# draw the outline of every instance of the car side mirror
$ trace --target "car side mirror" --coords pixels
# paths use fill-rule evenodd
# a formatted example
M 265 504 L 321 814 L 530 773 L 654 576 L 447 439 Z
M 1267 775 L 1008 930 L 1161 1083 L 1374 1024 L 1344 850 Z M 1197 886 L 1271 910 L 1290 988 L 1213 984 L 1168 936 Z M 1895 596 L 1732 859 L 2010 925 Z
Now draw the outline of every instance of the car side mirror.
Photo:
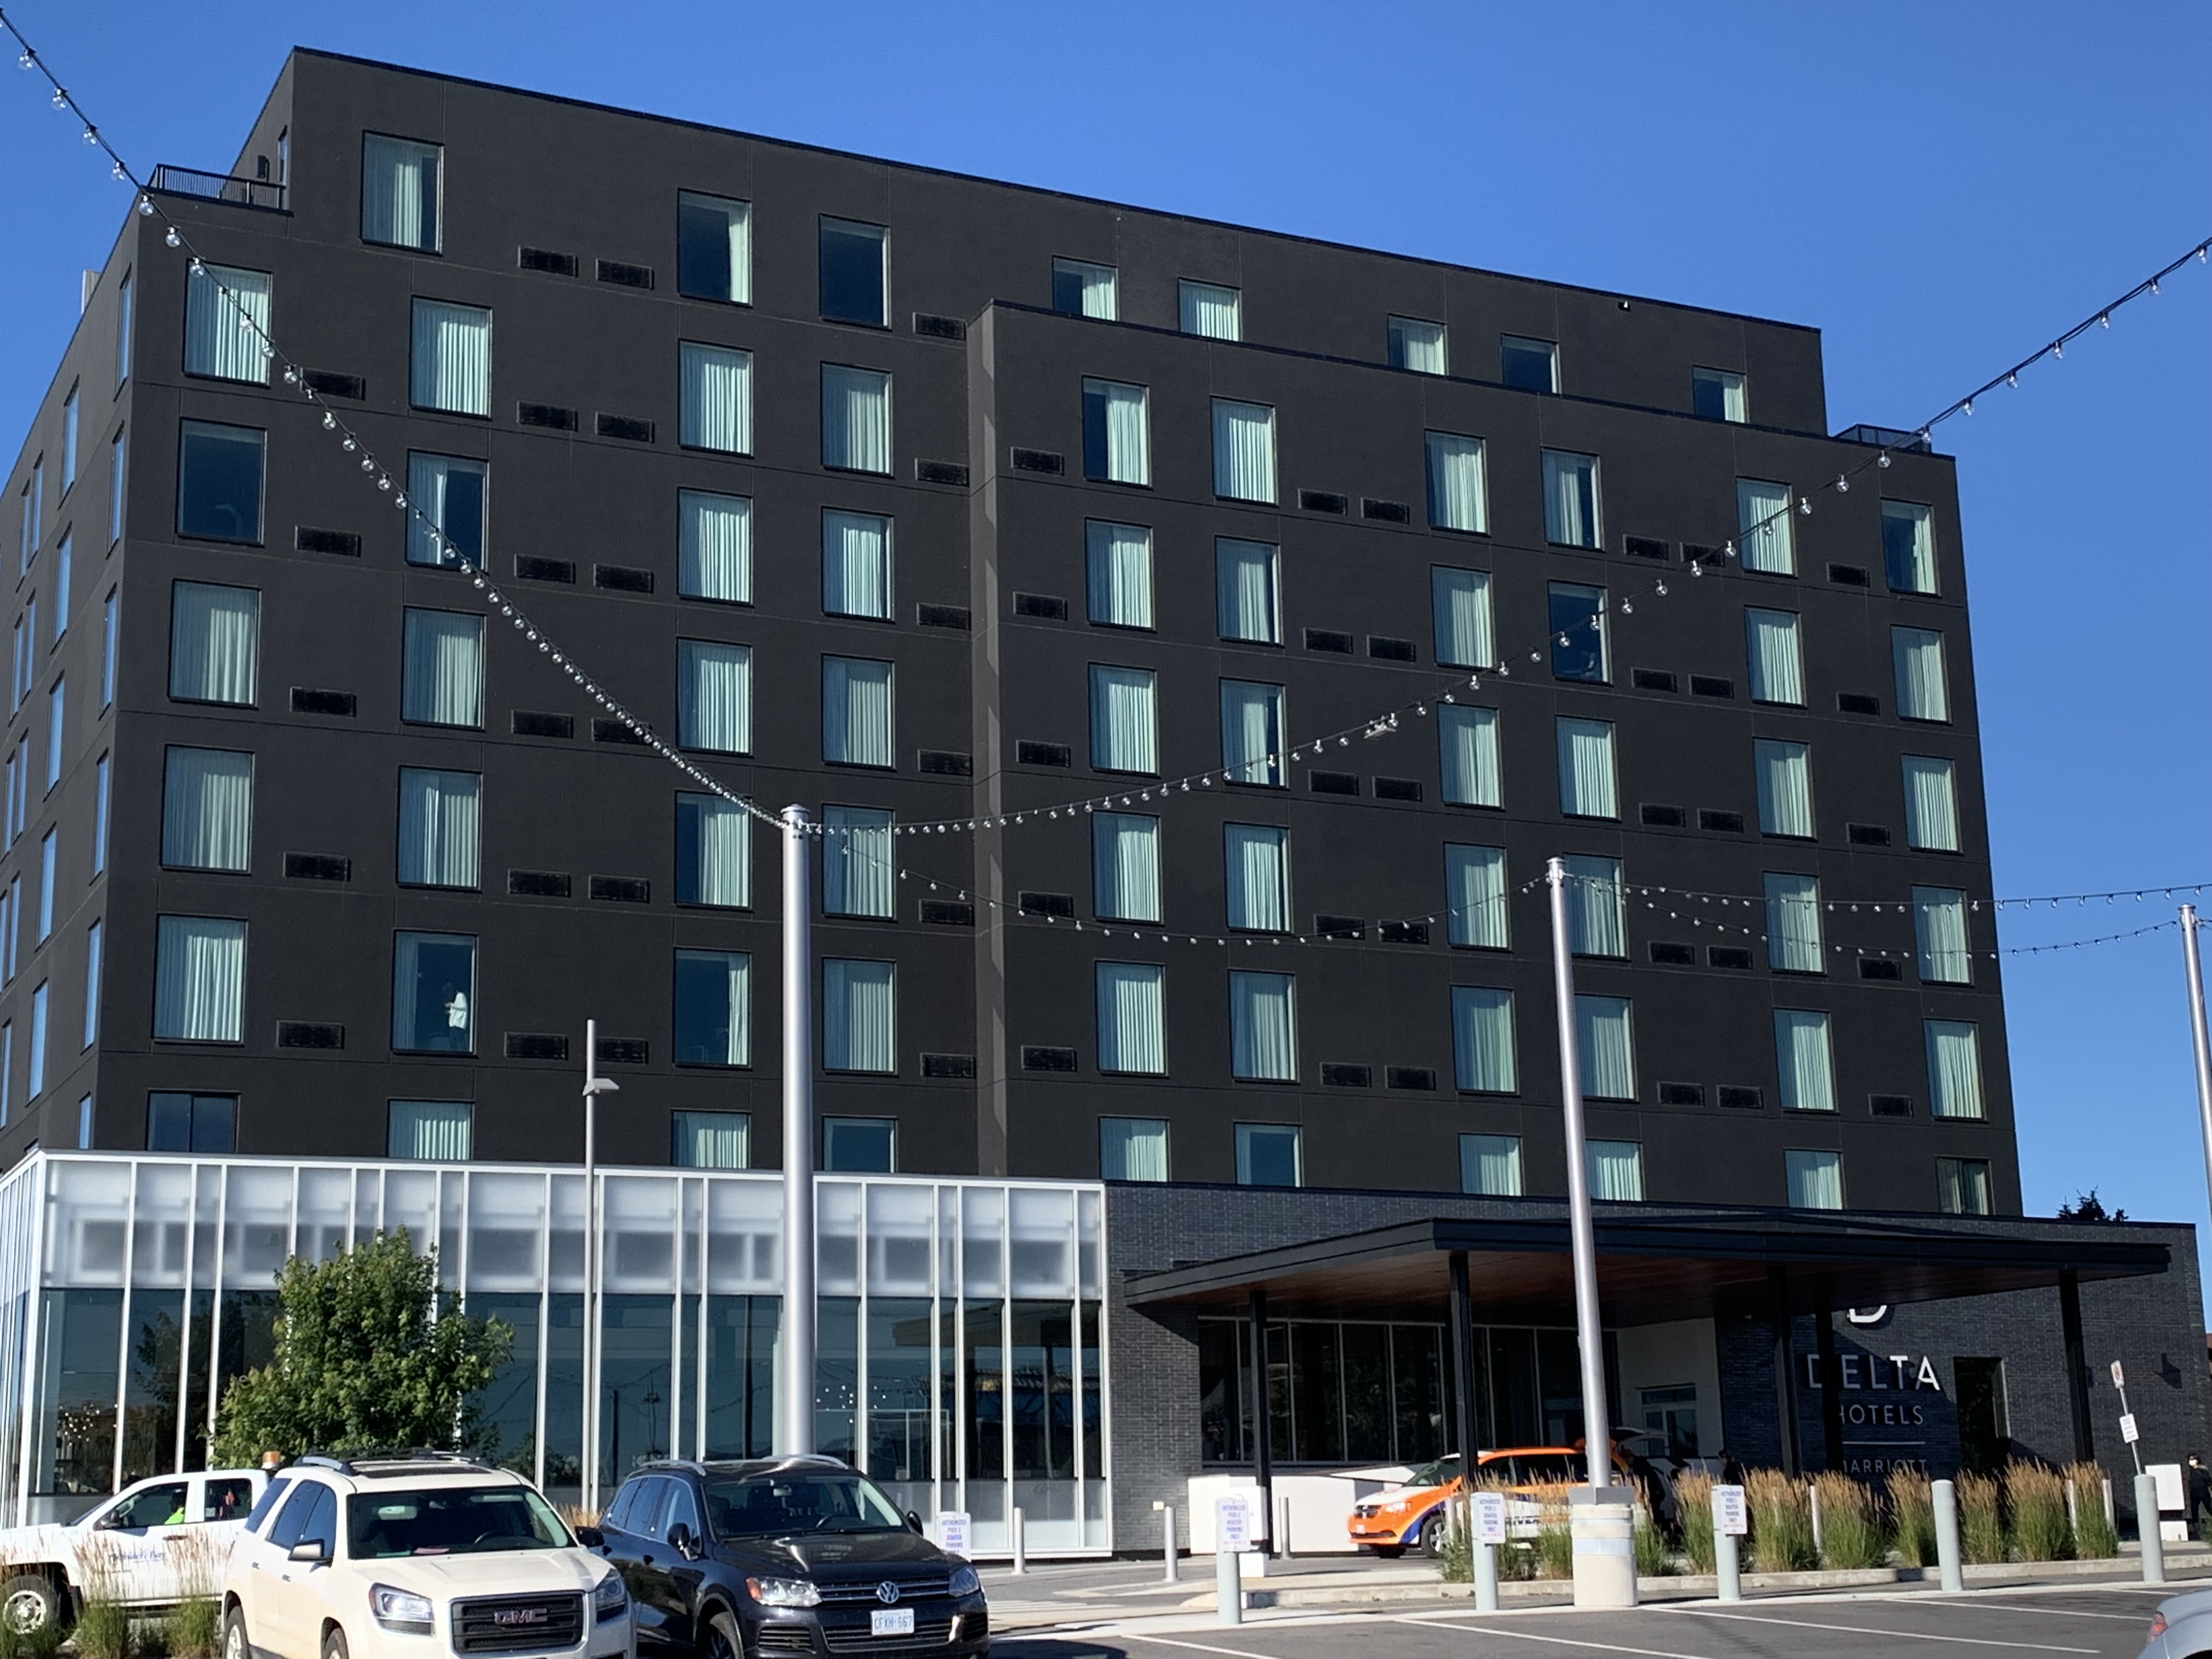
M 667 1537 L 670 1546 L 684 1559 L 696 1559 L 699 1553 L 697 1542 L 688 1523 L 678 1521 L 670 1528 Z
M 327 1564 L 331 1559 L 331 1547 L 326 1541 L 317 1539 L 302 1539 L 291 1547 L 288 1553 L 288 1559 L 292 1562 L 315 1565 Z
M 580 1546 L 589 1549 L 600 1549 L 605 1547 L 605 1534 L 601 1529 L 595 1526 L 578 1526 L 574 1530 L 574 1534 Z
M 923 1534 L 925 1530 L 923 1522 L 917 1512 L 909 1510 L 904 1516 L 905 1523 L 908 1529 L 918 1534 Z

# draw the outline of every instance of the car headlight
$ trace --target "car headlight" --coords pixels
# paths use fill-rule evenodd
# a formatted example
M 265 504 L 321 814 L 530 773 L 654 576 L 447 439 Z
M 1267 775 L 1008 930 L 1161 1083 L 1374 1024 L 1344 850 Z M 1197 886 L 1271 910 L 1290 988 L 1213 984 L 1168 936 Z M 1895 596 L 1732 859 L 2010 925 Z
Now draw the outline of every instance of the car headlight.
M 433 1626 L 433 1604 L 428 1596 L 380 1583 L 372 1585 L 368 1596 L 373 1616 L 379 1625 L 392 1631 L 421 1634 L 429 1634 Z
M 593 1595 L 593 1603 L 598 1620 L 603 1621 L 621 1616 L 627 1610 L 628 1600 L 625 1586 L 619 1574 L 611 1573 L 596 1584 Z
M 969 1565 L 962 1565 L 956 1568 L 951 1575 L 948 1585 L 948 1594 L 957 1597 L 979 1593 L 981 1588 L 979 1576 L 975 1568 Z
M 749 1577 L 745 1581 L 748 1592 L 756 1601 L 765 1606 L 786 1607 L 811 1607 L 819 1605 L 822 1598 L 818 1588 L 811 1582 L 776 1577 Z

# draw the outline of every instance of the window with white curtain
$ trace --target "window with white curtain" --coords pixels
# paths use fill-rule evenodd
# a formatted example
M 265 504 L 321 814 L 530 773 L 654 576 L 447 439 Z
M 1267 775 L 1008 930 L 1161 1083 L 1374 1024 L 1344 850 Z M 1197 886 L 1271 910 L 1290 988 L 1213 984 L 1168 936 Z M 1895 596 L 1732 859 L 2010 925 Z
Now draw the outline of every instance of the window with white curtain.
M 1517 1063 L 1513 992 L 1504 988 L 1457 986 L 1451 988 L 1451 999 L 1456 1088 L 1467 1091 L 1489 1093 L 1517 1092 Z
M 1395 368 L 1438 375 L 1448 374 L 1447 331 L 1444 324 L 1393 315 L 1388 318 L 1386 337 L 1388 362 Z
M 887 661 L 828 656 L 823 657 L 823 757 L 830 763 L 886 768 L 893 767 L 894 693 L 893 664 Z
M 750 955 L 738 952 L 678 949 L 674 957 L 673 1018 L 673 1058 L 678 1066 L 745 1066 L 750 1064 Z
M 1469 1194 L 1503 1197 L 1522 1196 L 1523 1184 L 1521 1137 L 1498 1134 L 1461 1134 L 1459 1139 L 1462 1193 Z
M 1834 1151 L 1792 1149 L 1784 1151 L 1787 1201 L 1790 1207 L 1838 1211 L 1844 1207 L 1842 1154 Z
M 263 477 L 266 434 L 264 429 L 186 419 L 179 422 L 179 463 L 176 527 L 179 536 L 252 544 L 262 541 Z M 27 558 L 36 556 L 37 544 L 32 541 Z
M 1551 544 L 1589 549 L 1600 547 L 1601 538 L 1598 457 L 1546 449 L 1542 455 L 1547 540 Z
M 1164 969 L 1158 964 L 1103 962 L 1096 963 L 1097 1048 L 1098 1070 L 1108 1074 L 1164 1075 Z
M 406 527 L 406 559 L 412 564 L 457 568 L 465 563 L 481 568 L 484 563 L 488 500 L 488 463 L 480 459 L 416 452 L 409 453 L 408 489 L 410 503 L 421 509 L 420 515 L 410 513 Z
M 64 398 L 63 408 L 62 489 L 64 500 L 77 478 L 79 445 L 79 386 L 73 383 Z
M 1598 855 L 1567 855 L 1562 860 L 1566 876 L 1567 931 L 1571 951 L 1574 955 L 1618 958 L 1626 957 L 1626 901 L 1620 860 Z
M 102 922 L 95 921 L 88 927 L 81 1048 L 90 1048 L 96 1040 L 100 1007 L 104 931 Z
M 825 508 L 822 516 L 822 555 L 823 606 L 825 614 L 890 620 L 893 611 L 891 520 L 883 516 Z
M 1288 830 L 1280 827 L 1231 823 L 1224 825 L 1226 924 L 1232 930 L 1276 933 L 1288 931 L 1291 914 L 1288 863 Z
M 725 908 L 750 907 L 751 846 L 750 817 L 739 805 L 714 794 L 680 793 L 676 796 L 676 896 L 678 903 Z
M 46 1087 L 46 1035 L 50 999 L 50 983 L 42 981 L 34 989 L 31 1000 L 27 1088 L 27 1102 L 36 1098 Z
M 1833 1111 L 1836 1108 L 1829 1014 L 1820 1011 L 1776 1009 L 1773 1017 L 1778 1080 L 1778 1101 L 1783 1110 Z
M 1224 679 L 1220 684 L 1222 764 L 1233 783 L 1282 787 L 1286 773 L 1285 750 L 1285 691 L 1280 685 Z
M 1279 549 L 1272 544 L 1228 538 L 1215 538 L 1218 632 L 1225 640 L 1277 645 L 1281 643 Z
M 1554 678 L 1603 684 L 1610 678 L 1606 589 L 1601 586 L 1554 582 L 1547 584 L 1547 615 L 1550 629 L 1550 665 Z
M 1088 621 L 1097 625 L 1148 629 L 1154 626 L 1153 574 L 1152 533 L 1148 527 L 1088 520 L 1085 524 L 1086 611 Z
M 1924 1025 L 1932 1117 L 1955 1119 L 1982 1119 L 1984 1115 L 1978 1025 L 1967 1021 L 1926 1020 Z
M 1091 766 L 1097 770 L 1148 774 L 1158 771 L 1155 707 L 1155 677 L 1152 670 L 1093 664 L 1090 669 L 1090 725 Z
M 1754 761 L 1760 830 L 1766 835 L 1811 839 L 1815 834 L 1809 770 L 1809 749 L 1805 744 L 1781 740 L 1754 739 Z
M 404 614 L 402 718 L 405 722 L 479 728 L 483 725 L 483 671 L 484 617 L 479 614 L 410 608 Z
M 434 252 L 441 247 L 441 146 L 374 133 L 363 134 L 361 237 L 366 241 Z
M 822 464 L 828 468 L 885 475 L 891 471 L 891 377 L 888 373 L 861 368 L 824 363 L 821 372 Z
M 750 498 L 692 490 L 678 491 L 678 595 L 736 604 L 751 604 L 753 597 L 752 502 Z
M 402 884 L 470 889 L 480 885 L 481 800 L 482 776 L 478 773 L 402 768 L 399 775 L 398 881 Z
M 1168 1127 L 1166 1121 L 1105 1117 L 1100 1118 L 1100 1173 L 1102 1180 L 1164 1182 L 1169 1179 Z
M 1443 848 L 1449 941 L 1452 945 L 1495 949 L 1509 949 L 1509 916 L 1506 902 L 1506 860 L 1504 848 L 1449 843 Z
M 1940 1158 L 1936 1159 L 1939 1209 L 1942 1213 L 1985 1216 L 1993 1212 L 1990 1162 L 1985 1159 Z
M 95 878 L 105 873 L 110 817 L 112 766 L 109 757 L 103 754 L 95 763 L 94 824 L 92 852 L 92 872 Z M 4 917 L 4 898 L 0 898 L 0 919 Z
M 684 447 L 732 454 L 750 454 L 752 451 L 752 355 L 748 351 L 688 341 L 679 343 L 679 441 Z
M 1692 413 L 1700 418 L 1741 424 L 1747 418 L 1745 375 L 1736 372 L 1692 367 Z
M 1613 722 L 1559 716 L 1556 721 L 1556 731 L 1560 811 L 1570 817 L 1618 818 Z
M 1433 566 L 1431 579 L 1435 660 L 1441 665 L 1482 668 L 1495 665 L 1491 574 L 1486 571 Z
M 1637 1097 L 1630 1000 L 1625 998 L 1579 994 L 1576 998 L 1576 1021 L 1582 1089 L 1590 1098 L 1631 1101 Z
M 54 927 L 58 851 L 58 828 L 47 830 L 41 840 L 40 853 L 40 879 L 35 940 L 42 945 L 51 935 Z
M 1740 562 L 1744 570 L 1785 575 L 1795 575 L 1794 541 L 1790 517 L 1790 489 L 1786 483 L 1739 478 L 1736 484 L 1740 537 Z
M 821 1170 L 834 1173 L 890 1174 L 896 1169 L 897 1125 L 895 1119 L 879 1118 L 831 1117 L 823 1119 Z
M 750 647 L 728 642 L 678 639 L 678 734 L 681 747 L 721 753 L 749 754 L 752 746 L 751 653 Z
M 1442 793 L 1447 803 L 1490 807 L 1503 806 L 1498 710 L 1455 703 L 1437 706 Z
M 1930 510 L 1926 505 L 1885 500 L 1881 505 L 1881 524 L 1887 586 L 1893 592 L 1932 595 L 1937 592 Z
M 112 435 L 110 447 L 111 467 L 107 519 L 108 537 L 111 543 L 119 539 L 125 531 L 127 471 L 125 464 L 127 451 L 127 428 L 118 428 Z
M 1644 1195 L 1642 1149 L 1639 1142 L 1612 1139 L 1591 1139 L 1585 1142 L 1586 1178 L 1592 1200 L 1605 1201 L 1641 1201 Z
M 1186 280 L 1178 282 L 1179 327 L 1183 334 L 1232 341 L 1241 340 L 1241 291 L 1237 288 Z
M 823 806 L 820 836 L 823 865 L 822 901 L 823 915 L 890 919 L 896 915 L 896 867 L 893 849 L 893 815 L 889 810 L 831 805 Z
M 751 301 L 750 204 L 747 202 L 686 191 L 678 191 L 678 290 L 681 295 L 745 305 Z
M 115 338 L 116 380 L 118 387 L 127 381 L 131 374 L 135 292 L 134 272 L 127 268 L 118 284 Z
M 1813 974 L 1824 973 L 1819 883 L 1814 876 L 1785 872 L 1766 872 L 1764 877 L 1767 942 L 1770 967 L 1778 971 Z
M 260 592 L 256 589 L 177 580 L 173 586 L 169 696 L 176 700 L 252 707 L 258 698 L 258 647 Z
M 896 980 L 893 963 L 831 958 L 823 963 L 823 1003 L 822 1021 L 823 1065 L 828 1071 L 890 1074 L 896 1073 Z
M 402 932 L 395 934 L 392 1045 L 398 1051 L 467 1054 L 475 1052 L 476 973 L 477 938 L 470 935 Z
M 100 674 L 100 705 L 103 709 L 113 703 L 115 694 L 119 637 L 119 592 L 118 588 L 111 588 L 103 604 L 103 630 Z
M 1237 1183 L 1243 1186 L 1293 1188 L 1303 1186 L 1302 1133 L 1297 1125 L 1242 1123 L 1234 1126 Z
M 1749 689 L 1753 702 L 1801 706 L 1805 702 L 1800 641 L 1799 613 L 1748 607 L 1745 611 Z
M 246 923 L 240 920 L 164 915 L 157 919 L 154 1036 L 165 1040 L 234 1042 L 240 1041 Z
M 73 555 L 73 533 L 65 530 L 58 542 L 55 556 L 52 631 L 52 640 L 57 642 L 64 635 L 69 623 L 71 602 L 70 591 Z
M 1902 757 L 1904 799 L 1908 846 L 1917 850 L 1960 851 L 1957 811 L 1954 763 L 1946 758 L 1908 755 Z
M 184 367 L 187 374 L 260 385 L 269 384 L 269 360 L 263 345 L 270 330 L 272 279 L 269 273 L 222 265 L 195 264 L 187 276 Z
M 1052 305 L 1056 313 L 1103 320 L 1117 320 L 1117 268 L 1071 258 L 1055 258 L 1051 262 Z
M 64 734 L 66 708 L 66 684 L 64 679 L 58 678 L 50 689 L 44 787 L 50 792 L 60 781 L 64 750 Z
M 1233 1077 L 1242 1080 L 1293 1082 L 1296 1079 L 1294 987 L 1292 975 L 1232 970 L 1229 975 Z
M 482 416 L 489 415 L 489 381 L 491 354 L 492 313 L 488 309 L 416 297 L 412 302 L 410 393 L 411 404 L 417 409 Z
M 1429 430 L 1425 434 L 1426 489 L 1429 521 L 1433 528 L 1478 533 L 1487 532 L 1485 446 L 1480 438 Z
M 1915 917 L 1916 951 L 1919 976 L 1924 982 L 1966 984 L 1972 981 L 1965 894 L 1960 890 L 1915 885 L 1911 890 Z
M 1275 443 L 1275 410 L 1270 406 L 1221 398 L 1212 399 L 1214 494 L 1224 499 L 1273 505 L 1278 500 Z
M 165 867 L 246 872 L 250 869 L 253 800 L 253 757 L 252 753 L 172 746 L 165 755 L 161 861 Z M 95 848 L 95 870 L 100 860 Z
M 750 1168 L 750 1114 L 722 1111 L 678 1111 L 672 1114 L 672 1163 L 674 1167 L 715 1170 L 743 1170 Z
M 1559 391 L 1559 352 L 1556 342 L 1529 337 L 1503 335 L 1500 343 L 1501 383 L 1511 388 L 1554 394 Z
M 1940 631 L 1894 626 L 1891 630 L 1898 713 L 1903 719 L 1945 723 L 1949 718 L 1943 635 Z
M 393 1100 L 389 1103 L 387 1155 L 393 1159 L 438 1163 L 466 1163 L 473 1158 L 473 1106 L 471 1103 Z
M 1086 478 L 1143 486 L 1151 484 L 1147 390 L 1145 386 L 1085 377 L 1081 382 L 1085 473 Z
M 1161 919 L 1160 820 L 1153 816 L 1102 811 L 1092 815 L 1094 914 L 1098 920 L 1158 923 Z

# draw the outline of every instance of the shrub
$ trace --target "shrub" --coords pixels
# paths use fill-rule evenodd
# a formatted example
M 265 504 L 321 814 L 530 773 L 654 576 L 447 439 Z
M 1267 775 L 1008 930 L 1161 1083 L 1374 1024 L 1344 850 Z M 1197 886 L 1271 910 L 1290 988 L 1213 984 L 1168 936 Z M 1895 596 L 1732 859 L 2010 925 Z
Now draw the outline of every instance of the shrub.
M 2109 1559 L 2118 1555 L 2118 1540 L 2116 1529 L 2106 1515 L 2104 1500 L 2104 1474 L 2100 1466 L 2091 1461 L 2069 1465 L 2062 1474 L 2074 1497 L 2074 1530 L 2075 1554 L 2081 1559 Z
M 1547 1522 L 1540 1524 L 1535 1542 L 1536 1576 L 1544 1578 L 1571 1578 L 1573 1575 L 1573 1549 L 1571 1526 L 1564 1522 Z
M 221 1646 L 222 1634 L 219 1601 L 225 1551 L 204 1527 L 192 1527 L 168 1537 L 163 1544 L 176 1573 L 180 1599 L 163 1624 L 163 1645 L 170 1659 L 214 1659 Z
M 1930 1483 L 1924 1470 L 1909 1466 L 1893 1468 L 1886 1480 L 1896 1547 L 1906 1564 L 1925 1567 L 1937 1564 L 1937 1553 Z
M 129 1615 L 121 1598 L 127 1566 L 109 1539 L 96 1537 L 88 1541 L 80 1558 L 83 1574 L 83 1592 L 71 1638 L 80 1659 L 131 1659 L 131 1633 Z
M 2014 1541 L 2022 1561 L 2047 1561 L 2070 1559 L 2074 1553 L 2074 1541 L 2067 1512 L 2065 1483 L 2057 1471 L 2042 1463 L 2014 1462 L 2008 1465 L 2005 1476 L 2005 1493 L 2012 1515 Z
M 1814 1481 L 1821 1505 L 1821 1554 L 1825 1566 L 1848 1570 L 1880 1567 L 1887 1560 L 1888 1541 L 1883 1519 L 1871 1493 L 1857 1481 L 1843 1474 L 1829 1472 L 1817 1475 Z
M 1710 1474 L 1687 1469 L 1675 1476 L 1674 1483 L 1683 1552 L 1693 1572 L 1711 1573 L 1717 1571 L 1711 1498 L 1715 1482 Z
M 1971 1564 L 2001 1563 L 2008 1558 L 2000 1485 L 1990 1477 L 1962 1472 L 1956 1477 L 1961 1549 L 1964 1560 Z
M 1747 1504 L 1751 1512 L 1751 1560 L 1754 1571 L 1765 1572 L 1811 1570 L 1818 1565 L 1818 1555 L 1814 1544 L 1807 1488 L 1780 1470 L 1750 1470 L 1746 1480 Z
M 1448 1508 L 1443 1547 L 1437 1557 L 1441 1579 L 1446 1583 L 1472 1583 L 1474 1547 L 1471 1531 L 1465 1522 L 1466 1516 L 1460 1503 L 1455 1499 Z
M 1656 1523 L 1640 1518 L 1633 1525 L 1633 1546 L 1638 1577 L 1654 1577 L 1673 1576 L 1676 1571 L 1675 1560 L 1662 1531 Z

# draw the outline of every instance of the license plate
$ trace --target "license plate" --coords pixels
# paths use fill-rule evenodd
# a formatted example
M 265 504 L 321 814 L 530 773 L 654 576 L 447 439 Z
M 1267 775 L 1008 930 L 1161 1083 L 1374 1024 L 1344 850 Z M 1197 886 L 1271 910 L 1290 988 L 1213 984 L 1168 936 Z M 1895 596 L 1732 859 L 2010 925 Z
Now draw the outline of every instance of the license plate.
M 915 1612 L 910 1608 L 872 1610 L 871 1613 L 871 1635 L 876 1637 L 896 1636 L 912 1636 L 915 1630 Z

